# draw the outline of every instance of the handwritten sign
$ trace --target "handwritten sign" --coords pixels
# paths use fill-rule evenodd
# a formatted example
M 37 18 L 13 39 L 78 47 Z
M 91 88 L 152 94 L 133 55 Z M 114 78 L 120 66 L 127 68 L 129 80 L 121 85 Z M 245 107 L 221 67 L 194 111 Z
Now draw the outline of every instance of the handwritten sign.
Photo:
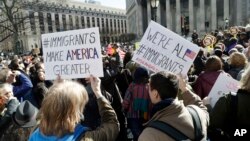
M 225 73 L 221 73 L 217 79 L 215 83 L 208 96 L 209 97 L 211 98 L 211 106 L 214 107 L 214 106 L 220 97 L 224 96 L 224 95 L 229 93 L 230 92 L 237 92 L 237 91 L 239 88 L 239 82 L 234 79 L 226 74 Z
M 163 71 L 169 71 L 178 74 L 178 73 L 187 74 L 188 71 L 193 62 L 197 55 L 200 49 L 198 46 L 185 39 L 173 32 L 160 25 L 153 21 L 151 21 L 139 45 L 139 47 L 136 51 L 132 59 L 136 62 L 142 65 L 150 70 L 154 72 Z
M 60 75 L 63 79 L 82 78 L 87 77 L 91 74 L 99 77 L 103 77 L 103 71 L 102 58 L 100 41 L 99 34 L 99 28 L 90 28 L 88 29 L 84 29 L 62 32 L 47 34 L 42 34 L 42 41 L 43 53 L 45 68 L 45 76 L 46 80 L 52 80 L 57 78 L 57 75 Z

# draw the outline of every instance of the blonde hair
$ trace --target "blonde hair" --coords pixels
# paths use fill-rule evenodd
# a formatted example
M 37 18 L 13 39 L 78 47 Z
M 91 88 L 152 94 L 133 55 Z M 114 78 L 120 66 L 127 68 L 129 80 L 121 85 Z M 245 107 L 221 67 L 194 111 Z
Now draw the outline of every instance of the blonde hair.
M 241 80 L 240 81 L 241 83 L 240 86 L 241 84 L 240 88 L 245 90 L 249 92 L 250 92 L 250 65 L 247 66 L 249 67 L 247 67 L 242 75 Z
M 0 81 L 1 83 L 5 83 L 7 79 L 10 69 L 6 68 L 2 68 L 0 71 Z
M 248 61 L 246 57 L 243 53 L 237 52 L 232 53 L 229 57 L 229 64 L 235 67 L 245 67 L 247 65 Z
M 88 95 L 86 89 L 80 84 L 76 82 L 70 81 L 66 81 L 58 83 L 57 83 L 52 86 L 48 91 L 42 103 L 42 105 L 39 114 L 40 123 L 39 127 L 41 131 L 44 135 L 51 135 L 59 137 L 61 137 L 67 134 L 75 132 L 74 131 L 74 129 L 77 123 L 79 123 L 82 114 L 85 106 L 88 101 Z

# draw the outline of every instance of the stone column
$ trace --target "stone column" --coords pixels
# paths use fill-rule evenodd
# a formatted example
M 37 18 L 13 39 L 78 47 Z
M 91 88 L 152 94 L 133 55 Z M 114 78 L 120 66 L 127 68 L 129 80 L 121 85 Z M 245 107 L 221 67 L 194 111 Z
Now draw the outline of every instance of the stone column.
M 56 32 L 55 18 L 55 13 L 51 13 L 52 27 L 52 31 L 55 32 Z
M 116 23 L 116 28 L 117 34 L 116 32 L 117 36 L 120 32 L 119 31 L 118 19 L 119 21 L 118 17 L 115 21 Z
M 176 0 L 176 32 L 177 34 L 181 34 L 181 15 L 180 4 L 180 0 Z
M 44 23 L 44 29 L 45 33 L 46 33 L 50 32 L 48 30 L 48 26 L 47 13 L 45 12 L 43 13 Z
M 84 23 L 85 21 L 84 25 L 85 27 L 83 28 L 88 28 L 87 25 L 87 16 L 84 16 Z
M 241 0 L 237 0 L 236 4 L 237 4 L 236 10 L 237 8 L 236 15 L 236 24 L 242 26 L 242 1 Z
M 70 30 L 70 28 L 69 15 L 67 14 L 65 14 L 66 20 L 66 30 Z
M 151 4 L 149 0 L 147 2 L 147 11 L 148 21 L 148 25 L 150 23 L 152 15 L 151 17 Z
M 79 29 L 82 29 L 83 28 L 82 25 L 81 15 L 76 15 L 78 16 L 78 20 L 79 24 L 78 22 L 79 25 Z
M 108 18 L 108 33 L 111 34 L 111 27 L 110 22 L 110 18 Z
M 92 17 L 90 16 L 89 15 L 90 23 L 90 27 L 93 27 Z
M 106 18 L 104 18 L 104 28 L 103 26 L 104 30 L 104 34 L 107 34 L 107 27 L 106 22 Z
M 157 22 L 161 24 L 162 26 L 163 24 L 163 19 L 162 15 L 163 5 L 162 6 L 161 2 L 159 2 L 159 6 L 158 4 L 156 15 L 157 13 Z
M 121 35 L 122 33 L 122 19 L 119 19 L 120 27 L 119 31 L 120 29 L 119 33 L 120 32 Z
M 122 27 L 121 25 L 122 31 L 120 32 L 124 33 L 125 29 L 124 30 L 125 27 L 123 19 L 121 21 L 122 25 Z
M 127 25 L 128 27 L 127 22 L 124 18 L 123 23 L 124 21 L 124 33 L 128 33 L 127 30 L 129 28 L 126 28 Z M 126 23 L 126 27 L 125 25 Z
M 217 0 L 211 0 L 211 15 L 212 13 L 211 19 L 212 23 L 211 24 L 211 29 L 213 30 L 217 29 L 217 10 L 216 12 L 217 8 L 217 3 L 216 5 Z
M 205 33 L 205 1 L 204 0 L 200 0 L 200 12 L 199 17 L 200 19 L 198 25 L 197 23 L 198 33 L 203 33 L 201 34 Z
M 113 34 L 115 34 L 114 30 L 115 32 L 116 28 L 115 30 L 115 18 L 113 16 L 112 21 Z
M 166 21 L 167 25 L 166 23 L 168 29 L 172 30 L 172 22 L 171 11 L 170 4 L 170 0 L 166 0 Z
M 77 15 L 73 14 L 72 13 L 72 17 L 73 29 L 76 29 L 76 20 L 75 16 Z
M 97 22 L 97 17 L 95 16 L 94 20 L 95 18 L 95 27 L 98 27 Z
M 225 19 L 230 19 L 229 18 L 229 0 L 224 0 L 224 18 L 223 16 L 224 19 L 223 19 L 225 23 Z
M 35 20 L 36 34 L 39 35 L 41 34 L 39 22 L 39 20 L 38 16 L 39 16 L 38 12 L 35 12 L 34 15 Z
M 137 34 L 139 37 L 139 38 L 143 36 L 143 23 L 141 22 L 143 22 L 142 18 L 143 20 L 142 15 L 142 5 L 139 3 L 137 3 L 137 12 L 136 10 L 137 17 L 136 15 L 137 19 Z
M 102 22 L 102 17 L 99 17 L 99 25 L 100 23 L 99 29 L 100 33 L 104 34 L 103 33 L 102 30 L 103 32 L 102 28 L 103 30 Z
M 60 31 L 64 30 L 63 29 L 63 25 L 62 14 L 60 13 L 58 13 L 59 21 Z
M 189 29 L 191 33 L 194 29 L 194 11 L 193 0 L 189 0 Z

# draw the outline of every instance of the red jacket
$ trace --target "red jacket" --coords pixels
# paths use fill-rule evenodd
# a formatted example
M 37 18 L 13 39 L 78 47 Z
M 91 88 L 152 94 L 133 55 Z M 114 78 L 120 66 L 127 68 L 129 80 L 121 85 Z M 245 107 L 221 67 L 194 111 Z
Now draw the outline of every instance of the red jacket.
M 195 93 L 201 97 L 201 99 L 202 99 L 207 96 L 210 92 L 219 75 L 221 74 L 219 73 L 223 73 L 225 72 L 221 70 L 219 71 L 214 71 L 206 72 L 206 71 L 201 73 L 194 84 L 193 89 Z

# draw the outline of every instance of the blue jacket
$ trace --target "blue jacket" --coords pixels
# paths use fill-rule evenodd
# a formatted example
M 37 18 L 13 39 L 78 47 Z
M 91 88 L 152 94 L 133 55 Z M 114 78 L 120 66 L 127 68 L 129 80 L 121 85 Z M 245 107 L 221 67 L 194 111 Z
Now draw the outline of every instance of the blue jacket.
M 14 86 L 13 89 L 14 96 L 18 98 L 20 100 L 21 97 L 25 97 L 23 96 L 30 91 L 33 87 L 31 80 L 26 76 L 25 75 L 21 73 L 19 76 L 20 82 L 21 80 L 21 85 Z
M 59 138 L 55 136 L 46 136 L 41 133 L 39 128 L 36 129 L 32 134 L 29 139 L 29 141 L 71 141 L 80 140 L 81 135 L 83 135 L 88 129 L 88 128 L 83 126 L 79 124 L 75 127 L 75 129 L 74 133 L 65 135 L 63 137 Z

